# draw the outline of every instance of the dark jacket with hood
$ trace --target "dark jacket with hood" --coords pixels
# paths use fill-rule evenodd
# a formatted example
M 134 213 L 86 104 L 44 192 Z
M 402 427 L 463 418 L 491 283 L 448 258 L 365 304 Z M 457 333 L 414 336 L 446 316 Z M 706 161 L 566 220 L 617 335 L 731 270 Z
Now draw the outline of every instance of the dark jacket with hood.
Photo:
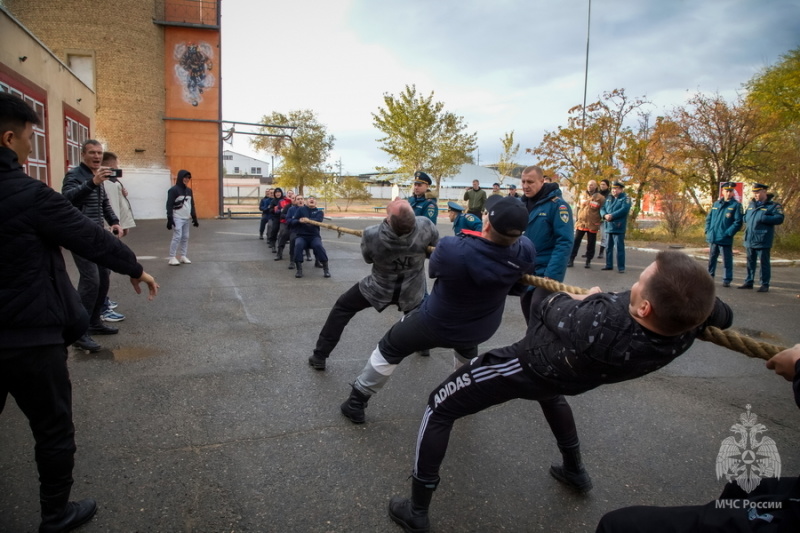
M 181 170 L 178 172 L 176 184 L 168 190 L 166 208 L 168 221 L 173 221 L 175 217 L 185 220 L 191 218 L 194 223 L 197 223 L 197 219 L 193 197 L 192 189 L 184 184 L 183 178 L 191 173 L 186 170 Z
M 372 273 L 359 282 L 359 291 L 378 312 L 395 303 L 400 311 L 407 312 L 417 307 L 425 296 L 426 282 L 424 267 L 428 247 L 437 245 L 439 238 L 437 227 L 426 217 L 417 215 L 414 230 L 399 237 L 385 219 L 381 224 L 367 227 L 362 234 L 361 251 L 365 262 L 372 265 Z
M 88 317 L 68 276 L 60 247 L 64 247 L 89 260 L 122 274 L 137 278 L 142 275 L 143 270 L 132 251 L 113 235 L 85 216 L 64 197 L 43 183 L 28 176 L 24 173 L 15 153 L 6 147 L 0 147 L 0 348 L 13 348 L 71 343 L 84 333 L 88 325 Z
M 268 208 L 270 215 L 275 222 L 280 222 L 282 216 L 281 209 L 281 203 L 285 198 L 284 194 L 282 189 L 278 187 L 274 189 L 274 197 L 272 198 Z M 281 196 L 277 196 L 279 192 Z
M 77 208 L 86 216 L 102 227 L 105 220 L 110 225 L 118 224 L 119 220 L 111 206 L 103 186 L 96 186 L 93 181 L 94 174 L 90 168 L 83 163 L 69 170 L 65 176 L 62 186 L 62 194 Z
M 486 341 L 495 333 L 501 322 L 507 294 L 520 294 L 528 287 L 519 283 L 523 274 L 533 274 L 536 253 L 533 245 L 527 237 L 520 237 L 512 246 L 502 246 L 482 237 L 462 234 L 458 237 L 445 237 L 440 240 L 429 260 L 429 277 L 436 279 L 431 293 L 420 306 L 419 311 L 443 341 L 468 346 Z
M 529 212 L 528 225 L 525 234 L 534 244 L 536 252 L 536 275 L 546 277 L 561 282 L 565 277 L 567 265 L 572 251 L 574 235 L 574 225 L 571 207 L 562 198 L 561 191 L 556 183 L 544 183 L 539 192 L 532 197 L 525 196 L 522 200 Z

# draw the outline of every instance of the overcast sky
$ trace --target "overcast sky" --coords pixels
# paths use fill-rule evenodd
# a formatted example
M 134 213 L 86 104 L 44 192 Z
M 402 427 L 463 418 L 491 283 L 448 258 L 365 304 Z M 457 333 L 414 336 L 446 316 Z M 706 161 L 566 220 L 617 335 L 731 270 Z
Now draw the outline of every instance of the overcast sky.
M 343 172 L 358 175 L 389 164 L 388 156 L 380 150 L 371 116 L 383 105 L 383 94 L 399 94 L 407 84 L 415 84 L 419 93 L 445 103 L 445 110 L 463 116 L 470 132 L 478 133 L 479 164 L 496 163 L 501 151 L 500 137 L 512 130 L 521 146 L 519 164 L 533 164 L 537 161 L 523 150 L 537 146 L 545 132 L 566 124 L 568 108 L 583 103 L 588 0 L 222 0 L 222 79 L 224 120 L 255 122 L 274 111 L 312 109 L 336 140 L 331 164 L 341 160 Z M 732 100 L 747 80 L 800 43 L 800 0 L 592 0 L 587 102 L 596 101 L 601 93 L 622 87 L 630 97 L 644 96 L 653 103 L 652 111 L 659 115 L 684 102 L 692 93 L 719 93 Z M 269 155 L 252 152 L 246 135 L 236 135 L 229 149 L 269 161 Z

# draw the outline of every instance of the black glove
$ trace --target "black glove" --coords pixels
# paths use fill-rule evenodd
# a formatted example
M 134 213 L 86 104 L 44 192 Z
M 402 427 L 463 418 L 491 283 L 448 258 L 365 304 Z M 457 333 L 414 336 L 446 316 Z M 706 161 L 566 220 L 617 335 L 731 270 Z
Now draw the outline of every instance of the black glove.
M 174 226 L 174 222 L 172 218 L 168 218 L 167 222 L 167 226 L 166 226 L 168 230 L 172 230 Z
M 198 223 L 197 219 L 193 219 L 193 226 L 195 227 L 199 227 L 199 223 Z

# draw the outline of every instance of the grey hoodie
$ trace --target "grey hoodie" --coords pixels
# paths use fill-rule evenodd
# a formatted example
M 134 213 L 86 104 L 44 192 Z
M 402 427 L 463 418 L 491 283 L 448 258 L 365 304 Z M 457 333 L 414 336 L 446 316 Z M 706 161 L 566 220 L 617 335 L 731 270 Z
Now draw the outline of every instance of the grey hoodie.
M 416 308 L 422 300 L 425 294 L 426 279 L 424 267 L 428 247 L 437 245 L 439 237 L 437 227 L 426 217 L 416 217 L 416 225 L 413 231 L 401 236 L 396 235 L 386 220 L 379 224 L 365 229 L 362 237 L 361 248 L 363 257 L 367 264 L 372 264 L 372 273 L 359 282 L 359 290 L 375 309 L 380 312 L 390 305 L 396 304 L 401 311 L 406 312 Z

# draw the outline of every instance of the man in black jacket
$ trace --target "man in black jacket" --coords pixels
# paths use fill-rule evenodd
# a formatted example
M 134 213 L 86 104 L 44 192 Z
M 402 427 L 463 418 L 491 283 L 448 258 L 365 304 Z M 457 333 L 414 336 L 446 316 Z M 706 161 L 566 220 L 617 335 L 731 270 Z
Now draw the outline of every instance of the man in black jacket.
M 105 192 L 103 184 L 110 177 L 111 167 L 102 167 L 103 148 L 98 141 L 89 139 L 82 144 L 82 162 L 67 172 L 62 187 L 62 194 L 87 217 L 102 228 L 105 220 L 115 235 L 122 235 L 122 229 Z M 101 319 L 101 314 L 104 309 L 110 282 L 110 273 L 108 269 L 78 254 L 73 252 L 73 258 L 79 273 L 78 291 L 82 302 L 89 316 L 89 332 L 74 342 L 76 346 L 91 352 L 98 352 L 102 347 L 91 338 L 90 334 L 108 335 L 118 333 L 118 329 L 104 324 Z
M 141 292 L 140 283 L 148 284 L 150 300 L 156 296 L 158 287 L 153 277 L 143 271 L 133 252 L 111 234 L 82 214 L 66 199 L 43 183 L 26 175 L 22 167 L 31 151 L 33 125 L 39 123 L 39 117 L 24 101 L 6 93 L 0 93 L 0 238 L 0 387 L 0 413 L 9 392 L 28 419 L 36 443 L 35 454 L 40 483 L 41 523 L 39 532 L 68 531 L 90 520 L 97 508 L 93 499 L 69 503 L 75 448 L 74 431 L 66 346 L 83 335 L 88 325 L 88 315 L 70 282 L 60 250 L 62 246 L 91 261 L 122 274 L 128 275 L 137 293 Z

